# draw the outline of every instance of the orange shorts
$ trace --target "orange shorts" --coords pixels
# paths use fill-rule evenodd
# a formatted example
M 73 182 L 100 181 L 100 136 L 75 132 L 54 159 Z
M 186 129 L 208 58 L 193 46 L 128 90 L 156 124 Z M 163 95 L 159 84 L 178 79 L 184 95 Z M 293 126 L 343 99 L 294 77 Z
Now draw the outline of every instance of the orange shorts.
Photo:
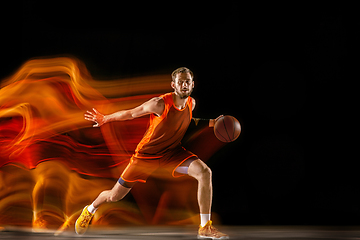
M 176 148 L 161 155 L 144 154 L 140 153 L 136 153 L 131 157 L 130 162 L 122 173 L 121 177 L 124 181 L 129 182 L 146 182 L 147 178 L 156 170 L 160 168 L 164 169 L 172 174 L 173 177 L 179 177 L 185 175 L 175 172 L 176 168 L 189 159 L 197 159 L 198 157 L 194 154 L 184 148 L 180 146 Z

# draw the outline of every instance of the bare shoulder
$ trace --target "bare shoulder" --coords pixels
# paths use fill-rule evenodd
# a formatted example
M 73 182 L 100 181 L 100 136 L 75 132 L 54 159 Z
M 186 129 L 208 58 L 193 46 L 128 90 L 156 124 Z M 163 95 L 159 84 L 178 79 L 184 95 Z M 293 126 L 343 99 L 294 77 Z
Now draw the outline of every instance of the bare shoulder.
M 196 103 L 195 99 L 191 97 L 192 101 L 192 110 L 194 110 Z
M 149 111 L 158 115 L 158 116 L 162 115 L 162 113 L 164 110 L 165 104 L 164 100 L 160 97 L 155 97 L 151 99 L 146 104 Z
M 165 104 L 164 100 L 162 99 L 164 98 L 159 97 L 155 97 L 151 99 L 148 101 L 153 103 L 151 104 L 154 105 L 156 107 L 163 107 Z

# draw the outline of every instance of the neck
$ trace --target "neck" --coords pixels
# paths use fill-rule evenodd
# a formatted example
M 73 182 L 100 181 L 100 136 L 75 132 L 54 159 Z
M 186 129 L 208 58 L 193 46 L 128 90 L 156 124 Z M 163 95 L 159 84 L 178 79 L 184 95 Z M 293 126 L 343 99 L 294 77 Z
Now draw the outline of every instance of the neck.
M 172 96 L 173 96 L 173 100 L 175 107 L 181 110 L 182 109 L 186 107 L 186 103 L 188 99 L 188 97 L 184 99 L 183 99 L 174 92 Z

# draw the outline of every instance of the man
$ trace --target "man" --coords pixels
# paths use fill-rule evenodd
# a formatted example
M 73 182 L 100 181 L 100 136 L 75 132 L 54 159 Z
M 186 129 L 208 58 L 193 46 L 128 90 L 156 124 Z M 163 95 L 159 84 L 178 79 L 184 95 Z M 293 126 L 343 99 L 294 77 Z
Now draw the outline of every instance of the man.
M 198 202 L 200 210 L 201 223 L 198 233 L 198 238 L 227 239 L 227 235 L 220 232 L 212 226 L 211 215 L 212 193 L 212 174 L 210 168 L 194 154 L 182 147 L 180 143 L 192 119 L 192 112 L 195 106 L 195 100 L 190 96 L 194 88 L 193 73 L 187 68 L 183 67 L 175 70 L 172 74 L 172 79 L 171 86 L 175 92 L 165 94 L 158 97 L 153 98 L 139 106 L 129 110 L 124 110 L 108 115 L 104 115 L 95 110 L 85 112 L 85 119 L 95 123 L 94 127 L 99 127 L 108 122 L 129 120 L 146 115 L 150 115 L 150 124 L 144 136 L 138 145 L 133 156 L 131 157 L 130 162 L 113 188 L 109 190 L 101 192 L 92 204 L 84 208 L 75 225 L 75 231 L 79 234 L 84 234 L 96 210 L 102 203 L 119 201 L 129 192 L 136 182 L 146 182 L 146 179 L 159 167 L 169 171 L 175 177 L 187 174 L 198 181 Z M 217 119 L 211 119 L 208 126 L 213 127 Z

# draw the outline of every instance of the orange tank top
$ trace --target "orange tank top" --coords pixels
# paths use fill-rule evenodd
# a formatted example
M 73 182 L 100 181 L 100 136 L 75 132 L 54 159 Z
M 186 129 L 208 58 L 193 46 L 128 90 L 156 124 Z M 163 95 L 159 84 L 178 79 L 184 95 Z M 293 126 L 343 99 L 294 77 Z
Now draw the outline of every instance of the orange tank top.
M 161 116 L 157 116 L 156 114 L 150 114 L 150 124 L 144 136 L 138 145 L 135 151 L 136 153 L 157 155 L 173 149 L 180 145 L 180 143 L 191 121 L 192 117 L 192 98 L 188 97 L 185 108 L 180 110 L 175 107 L 173 100 L 173 93 L 168 93 L 160 96 L 164 101 L 165 105 L 164 110 Z

